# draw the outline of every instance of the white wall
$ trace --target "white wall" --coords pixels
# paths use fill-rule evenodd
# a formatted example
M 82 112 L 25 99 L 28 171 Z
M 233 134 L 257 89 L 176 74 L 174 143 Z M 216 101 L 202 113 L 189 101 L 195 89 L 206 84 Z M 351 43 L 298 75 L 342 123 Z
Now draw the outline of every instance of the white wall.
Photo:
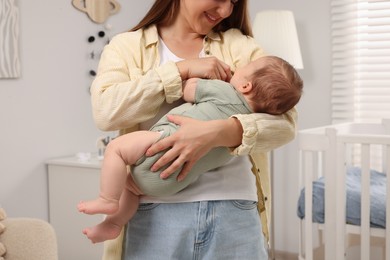
M 88 75 L 88 70 L 94 65 L 88 58 L 88 53 L 95 48 L 86 41 L 90 35 L 94 35 L 105 27 L 90 22 L 86 15 L 73 8 L 70 1 L 55 1 L 45 0 L 25 1 L 19 0 L 20 14 L 20 45 L 22 76 L 17 79 L 0 79 L 0 205 L 5 207 L 9 216 L 48 218 L 47 178 L 45 160 L 55 157 L 73 154 L 80 151 L 95 151 L 95 141 L 102 133 L 96 129 L 91 117 L 90 100 L 88 89 L 91 79 Z M 250 0 L 252 19 L 259 9 L 289 9 L 294 12 L 298 29 L 305 69 L 300 72 L 305 82 L 305 92 L 299 107 L 300 115 L 299 128 L 306 128 L 330 123 L 330 68 L 329 5 L 328 1 L 309 1 L 299 0 L 291 2 L 283 0 L 264 1 Z M 297 172 L 297 145 L 295 141 L 276 151 L 276 189 L 275 193 L 276 225 L 276 249 L 284 251 L 297 252 L 298 222 L 295 212 L 298 191 Z M 154 0 L 130 1 L 119 0 L 123 8 L 118 14 L 109 18 L 108 22 L 113 28 L 107 33 L 112 34 L 126 30 L 133 26 Z
M 44 219 L 48 218 L 46 168 L 44 162 L 49 158 L 73 154 L 80 151 L 95 151 L 95 141 L 102 133 L 96 129 L 91 116 L 89 88 L 91 78 L 87 72 L 95 65 L 87 56 L 95 48 L 99 39 L 93 45 L 86 41 L 91 34 L 97 37 L 97 32 L 104 30 L 104 26 L 92 23 L 85 14 L 72 7 L 71 1 L 55 1 L 45 0 L 25 1 L 19 0 L 20 16 L 20 47 L 22 76 L 17 79 L 0 79 L 0 117 L 1 121 L 0 134 L 0 202 L 10 216 L 30 216 Z M 108 23 L 112 25 L 111 34 L 127 30 L 138 21 L 152 2 L 153 1 L 123 1 L 121 13 L 109 18 Z

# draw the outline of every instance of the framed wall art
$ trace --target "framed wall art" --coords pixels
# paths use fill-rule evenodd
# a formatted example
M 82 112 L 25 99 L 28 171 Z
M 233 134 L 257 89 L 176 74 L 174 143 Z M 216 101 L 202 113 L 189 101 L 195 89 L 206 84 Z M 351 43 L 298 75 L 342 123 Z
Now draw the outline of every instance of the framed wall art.
M 17 0 L 1 0 L 0 3 L 0 78 L 18 78 L 20 75 L 19 42 L 19 10 L 17 4 Z

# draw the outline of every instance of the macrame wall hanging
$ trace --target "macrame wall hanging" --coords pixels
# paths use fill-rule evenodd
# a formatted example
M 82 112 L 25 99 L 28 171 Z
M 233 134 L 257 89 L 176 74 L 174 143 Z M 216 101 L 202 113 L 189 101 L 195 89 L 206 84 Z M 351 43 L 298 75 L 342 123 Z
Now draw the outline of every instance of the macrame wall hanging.
M 19 10 L 17 4 L 15 0 L 1 0 L 0 3 L 0 78 L 16 78 L 20 77 L 20 70 L 19 47 Z

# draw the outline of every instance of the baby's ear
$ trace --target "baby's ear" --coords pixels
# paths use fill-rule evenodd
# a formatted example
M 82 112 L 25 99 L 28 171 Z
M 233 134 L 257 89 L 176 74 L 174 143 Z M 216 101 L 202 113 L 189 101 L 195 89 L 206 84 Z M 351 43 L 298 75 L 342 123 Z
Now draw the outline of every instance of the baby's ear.
M 252 86 L 252 82 L 248 82 L 250 81 L 247 82 L 243 85 L 240 87 L 241 92 L 245 94 L 245 93 L 249 93 L 252 89 L 253 85 Z

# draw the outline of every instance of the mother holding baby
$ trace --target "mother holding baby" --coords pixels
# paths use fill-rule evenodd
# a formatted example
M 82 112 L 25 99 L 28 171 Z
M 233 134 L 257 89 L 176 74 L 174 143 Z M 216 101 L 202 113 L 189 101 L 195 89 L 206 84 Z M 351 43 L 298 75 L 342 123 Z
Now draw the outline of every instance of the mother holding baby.
M 261 114 L 235 115 L 226 120 L 200 121 L 179 116 L 171 116 L 170 121 L 181 126 L 178 132 L 156 143 L 148 149 L 147 156 L 171 148 L 150 170 L 155 170 L 170 164 L 161 174 L 168 175 L 184 164 L 180 175 L 184 178 L 195 162 L 213 148 L 222 146 L 230 148 L 235 157 L 224 166 L 200 176 L 197 182 L 175 195 L 159 198 L 147 196 L 142 197 L 140 207 L 119 238 L 106 242 L 103 260 L 132 259 L 200 259 L 205 260 L 228 259 L 242 259 L 267 260 L 266 239 L 268 235 L 267 215 L 270 211 L 270 195 L 268 175 L 267 152 L 288 142 L 295 137 L 297 112 L 293 109 L 279 116 Z M 145 16 L 131 31 L 116 35 L 105 48 L 102 54 L 97 75 L 91 88 L 93 113 L 96 124 L 102 130 L 109 131 L 120 130 L 121 134 L 141 129 L 148 129 L 168 110 L 182 103 L 182 82 L 193 77 L 229 81 L 234 70 L 265 54 L 252 37 L 247 0 L 156 0 Z

